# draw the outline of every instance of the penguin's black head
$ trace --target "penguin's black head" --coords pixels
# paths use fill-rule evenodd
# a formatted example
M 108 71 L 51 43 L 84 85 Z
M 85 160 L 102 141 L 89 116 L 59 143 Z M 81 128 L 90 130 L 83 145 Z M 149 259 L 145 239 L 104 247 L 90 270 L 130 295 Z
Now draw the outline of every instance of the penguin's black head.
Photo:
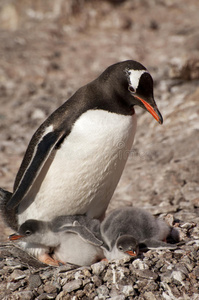
M 99 78 L 102 82 L 104 86 L 106 93 L 109 93 L 109 97 L 114 98 L 118 105 L 119 103 L 121 111 L 123 108 L 129 114 L 134 111 L 133 109 L 136 104 L 150 112 L 155 119 L 161 124 L 163 123 L 163 119 L 158 109 L 154 99 L 153 92 L 153 80 L 150 74 L 145 67 L 138 62 L 131 60 L 126 61 L 122 62 L 112 65 L 105 70 Z
M 116 246 L 118 250 L 124 253 L 126 253 L 131 256 L 137 256 L 138 252 L 139 252 L 139 248 L 137 240 L 132 236 L 130 235 L 122 235 L 117 239 Z
M 20 226 L 17 235 L 16 233 L 9 236 L 9 239 L 13 241 L 14 240 L 23 239 L 23 238 L 27 239 L 38 233 L 39 234 L 45 233 L 45 227 L 43 222 L 41 221 L 29 219 L 29 220 L 26 221 Z

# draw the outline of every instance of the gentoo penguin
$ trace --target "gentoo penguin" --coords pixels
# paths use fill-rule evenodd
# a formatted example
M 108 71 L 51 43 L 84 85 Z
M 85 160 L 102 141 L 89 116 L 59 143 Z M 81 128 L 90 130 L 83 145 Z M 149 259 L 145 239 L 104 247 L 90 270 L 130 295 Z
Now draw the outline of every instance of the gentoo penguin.
M 86 216 L 61 216 L 52 220 L 51 222 L 35 220 L 28 220 L 19 227 L 18 233 L 10 235 L 9 239 L 12 241 L 18 241 L 18 245 L 44 263 L 55 266 L 59 265 L 59 263 L 72 263 L 81 266 L 90 265 L 98 261 L 104 257 L 102 248 L 100 247 L 103 243 L 101 239 L 100 230 L 100 222 L 96 219 L 91 219 Z
M 133 142 L 136 129 L 136 115 L 133 107 L 137 105 L 149 111 L 160 124 L 164 123 L 162 117 L 156 105 L 153 95 L 153 79 L 145 67 L 136 61 L 129 60 L 112 65 L 105 70 L 98 78 L 77 90 L 75 94 L 47 118 L 45 122 L 40 126 L 31 139 L 15 181 L 13 194 L 7 204 L 8 209 L 15 209 L 17 220 L 19 226 L 27 220 L 32 219 L 50 221 L 56 216 L 65 215 L 85 214 L 93 218 L 102 218 L 120 178 Z
M 139 248 L 145 248 L 152 249 L 157 248 L 162 249 L 164 248 L 175 249 L 176 245 L 164 242 L 169 234 L 170 230 L 169 226 L 162 220 L 154 218 L 151 214 L 144 210 L 139 208 L 129 207 L 123 207 L 113 211 L 105 218 L 101 224 L 101 236 L 105 243 L 109 247 L 104 247 L 104 254 L 108 260 L 119 259 L 130 255 L 135 256 L 139 253 Z

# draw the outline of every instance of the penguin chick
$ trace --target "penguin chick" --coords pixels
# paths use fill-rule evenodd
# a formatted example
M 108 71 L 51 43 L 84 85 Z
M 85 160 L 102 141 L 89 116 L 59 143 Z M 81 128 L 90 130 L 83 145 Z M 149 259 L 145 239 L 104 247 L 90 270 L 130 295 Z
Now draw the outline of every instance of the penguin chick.
M 104 220 L 101 224 L 101 236 L 107 246 L 108 247 L 104 247 L 104 254 L 108 260 L 119 259 L 128 256 L 137 256 L 139 249 L 147 248 L 150 249 L 165 249 L 163 248 L 175 249 L 177 245 L 170 244 L 163 242 L 167 237 L 170 231 L 169 227 L 164 221 L 154 218 L 151 214 L 144 210 L 139 208 L 129 207 L 124 207 L 115 210 L 110 213 Z
M 18 231 L 18 234 L 14 234 L 9 237 L 11 241 L 18 241 L 20 246 L 26 251 L 31 254 L 44 263 L 56 266 L 60 263 L 66 263 L 66 262 L 82 266 L 91 264 L 103 258 L 103 252 L 100 246 L 104 243 L 100 239 L 99 241 L 100 233 L 99 229 L 100 225 L 99 220 L 91 219 L 85 216 L 60 216 L 49 222 L 34 220 L 28 220 L 21 225 Z M 54 254 L 50 256 L 52 249 Z

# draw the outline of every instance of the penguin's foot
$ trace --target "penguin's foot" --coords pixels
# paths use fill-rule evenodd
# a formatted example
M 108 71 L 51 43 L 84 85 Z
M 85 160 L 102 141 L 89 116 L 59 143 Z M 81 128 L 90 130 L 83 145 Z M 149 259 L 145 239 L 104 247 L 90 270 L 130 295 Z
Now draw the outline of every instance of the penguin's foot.
M 108 259 L 106 258 L 104 258 L 99 261 L 104 261 L 108 262 Z
M 56 260 L 49 255 L 48 253 L 45 253 L 39 256 L 38 257 L 39 260 L 43 263 L 53 266 L 60 266 L 60 263 L 63 264 L 57 260 Z

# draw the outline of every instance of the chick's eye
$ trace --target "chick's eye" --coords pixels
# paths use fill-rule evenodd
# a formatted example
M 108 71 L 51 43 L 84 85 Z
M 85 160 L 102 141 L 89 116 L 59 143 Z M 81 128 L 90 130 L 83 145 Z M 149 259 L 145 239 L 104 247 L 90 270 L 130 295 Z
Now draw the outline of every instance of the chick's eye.
M 31 231 L 30 230 L 26 230 L 25 235 L 26 233 L 26 237 L 27 236 L 31 234 Z
M 135 93 L 135 89 L 130 85 L 129 85 L 128 89 L 130 92 Z
M 118 249 L 122 251 L 123 250 L 122 246 L 117 247 L 120 248 Z

